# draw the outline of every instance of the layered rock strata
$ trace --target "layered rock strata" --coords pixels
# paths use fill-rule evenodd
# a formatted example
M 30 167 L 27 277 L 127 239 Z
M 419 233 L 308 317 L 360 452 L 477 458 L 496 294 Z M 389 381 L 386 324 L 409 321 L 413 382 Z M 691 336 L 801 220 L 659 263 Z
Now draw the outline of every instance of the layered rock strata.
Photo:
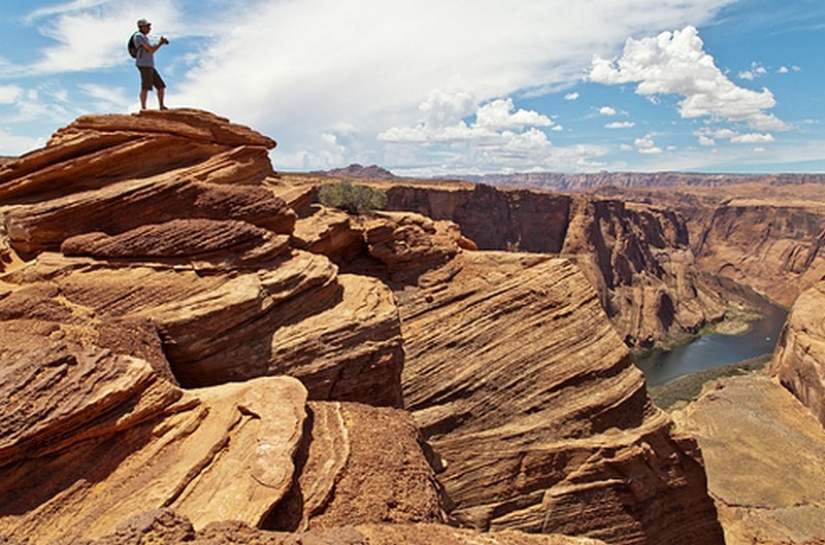
M 769 370 L 772 375 L 777 377 L 781 383 L 813 413 L 823 426 L 825 426 L 825 322 L 823 322 L 823 308 L 825 308 L 825 282 L 820 282 L 813 287 L 803 292 L 794 304 L 779 339 Z
M 349 257 L 342 266 L 384 278 L 394 288 L 400 310 L 407 357 L 403 377 L 405 403 L 433 448 L 439 475 L 453 505 L 450 513 L 459 523 L 489 530 L 514 528 L 535 532 L 561 532 L 600 538 L 612 543 L 722 543 L 713 503 L 705 492 L 702 462 L 696 444 L 688 437 L 673 433 L 669 419 L 649 403 L 641 374 L 630 362 L 629 354 L 602 311 L 597 293 L 575 264 L 543 254 L 459 251 L 442 265 L 397 276 L 394 268 L 405 256 L 431 253 L 431 245 L 410 246 L 424 237 L 410 236 L 411 220 L 384 226 L 382 250 L 371 256 L 367 243 L 370 221 L 348 219 L 321 209 L 297 222 L 296 234 L 305 246 Z M 441 223 L 418 216 L 419 233 Z M 463 247 L 459 237 L 447 248 Z
M 802 290 L 811 286 L 825 275 L 825 202 L 776 202 L 736 200 L 721 205 L 715 209 L 706 228 L 701 232 L 696 244 L 697 259 L 703 267 L 747 284 L 785 306 L 790 306 Z
M 769 185 L 765 182 L 729 185 L 723 190 L 684 186 L 665 189 L 632 190 L 602 189 L 599 194 L 627 200 L 650 202 L 676 210 L 686 219 L 691 235 L 691 246 L 700 267 L 713 274 L 721 274 L 750 286 L 769 298 L 788 308 L 799 294 L 820 280 L 825 273 L 825 257 L 822 250 L 825 233 L 825 205 L 821 184 Z
M 696 333 L 705 324 L 719 320 L 724 316 L 728 295 L 723 287 L 699 271 L 694 260 L 685 223 L 678 215 L 666 209 L 640 204 L 626 204 L 617 200 L 596 199 L 580 195 L 565 195 L 534 191 L 503 190 L 485 186 L 418 186 L 397 182 L 388 188 L 389 207 L 398 210 L 411 210 L 438 220 L 452 220 L 460 226 L 463 233 L 483 250 L 517 250 L 558 255 L 572 259 L 580 266 L 599 293 L 601 304 L 627 344 L 633 347 L 649 347 L 671 336 Z
M 400 405 L 403 353 L 398 312 L 392 292 L 378 280 L 341 274 L 328 258 L 296 249 L 289 245 L 297 214 L 266 185 L 272 166 L 259 160 L 274 141 L 205 112 L 187 110 L 124 116 L 87 117 L 58 132 L 45 149 L 3 165 L 0 181 L 7 269 L 0 277 L 0 394 L 7 401 L 0 409 L 0 534 L 29 543 L 75 542 L 112 533 L 121 521 L 148 508 L 169 508 L 187 517 L 196 528 L 228 519 L 254 526 L 281 525 L 290 530 L 374 522 L 442 522 L 442 491 L 422 451 L 419 434 L 408 413 L 358 404 Z M 372 446 L 381 440 L 392 445 L 377 456 Z M 34 259 L 25 263 L 16 259 L 17 253 Z
M 421 276 L 418 289 L 409 288 L 398 294 L 408 358 L 403 377 L 405 401 L 443 464 L 440 478 L 454 505 L 451 516 L 472 527 L 494 530 L 512 528 L 533 532 L 554 532 L 598 538 L 610 543 L 722 543 L 713 503 L 706 493 L 701 458 L 694 440 L 674 433 L 668 418 L 649 403 L 641 373 L 630 363 L 629 354 L 601 310 L 595 290 L 570 262 L 533 254 L 485 252 L 462 254 L 447 266 Z
M 91 324 L 152 322 L 176 379 L 185 386 L 204 386 L 268 375 L 290 374 L 303 380 L 312 399 L 333 399 L 401 406 L 399 378 L 404 359 L 398 317 L 391 292 L 378 282 L 341 275 L 327 258 L 293 249 L 290 244 L 297 213 L 263 184 L 273 172 L 269 161 L 244 161 L 247 152 L 264 157 L 274 141 L 206 112 L 175 110 L 163 114 L 142 112 L 139 116 L 86 116 L 58 132 L 45 148 L 3 166 L 0 176 L 0 196 L 5 204 L 3 218 L 9 246 L 20 255 L 37 256 L 31 263 L 2 277 L 10 293 L 19 294 L 7 302 L 9 316 L 32 316 L 31 311 L 14 306 L 64 307 L 64 315 L 83 313 Z M 164 154 L 148 154 L 160 144 Z M 19 293 L 36 293 L 34 300 Z
M 354 219 L 308 205 L 310 192 L 272 180 L 271 166 L 259 160 L 275 142 L 213 115 L 192 110 L 124 116 L 91 116 L 59 132 L 45 149 L 0 166 L 0 206 L 9 255 L 22 254 L 27 263 L 12 260 L 0 277 L 0 352 L 7 403 L 0 411 L 0 536 L 37 543 L 122 538 L 120 522 L 146 509 L 170 509 L 191 521 L 182 540 L 198 539 L 209 525 L 231 519 L 239 532 L 251 526 L 366 543 L 441 542 L 557 543 L 562 538 L 528 538 L 511 531 L 484 537 L 439 526 L 409 524 L 441 522 L 445 516 L 481 529 L 577 534 L 621 544 L 722 543 L 695 441 L 673 432 L 669 419 L 649 403 L 642 378 L 602 310 L 599 294 L 571 261 L 536 254 L 480 252 L 452 223 L 403 212 Z M 604 236 L 617 238 L 611 229 L 592 227 Z M 433 446 L 422 446 L 419 427 Z
M 0 461 L 0 534 L 29 543 L 67 543 L 109 535 L 127 518 L 148 508 L 169 508 L 187 517 L 196 528 L 229 519 L 260 527 L 273 517 L 293 512 L 298 527 L 310 528 L 369 522 L 437 522 L 443 519 L 439 488 L 420 447 L 418 432 L 408 415 L 396 410 L 328 402 L 306 403 L 307 391 L 296 378 L 270 377 L 184 392 L 153 372 L 145 361 L 99 349 L 56 341 L 39 349 L 3 351 L 3 396 L 11 401 L 1 411 Z M 373 446 L 378 440 L 389 440 L 392 447 L 376 457 Z M 4 347 L 11 339 L 27 346 L 21 333 L 10 339 L 3 335 Z M 40 342 L 38 336 L 30 335 L 29 343 Z

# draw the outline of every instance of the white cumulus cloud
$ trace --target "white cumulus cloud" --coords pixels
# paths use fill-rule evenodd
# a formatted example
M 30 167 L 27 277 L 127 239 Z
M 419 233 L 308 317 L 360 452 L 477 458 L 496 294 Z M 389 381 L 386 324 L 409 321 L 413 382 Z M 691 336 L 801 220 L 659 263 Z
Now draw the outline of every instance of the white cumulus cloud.
M 664 151 L 655 144 L 651 135 L 646 135 L 645 137 L 635 140 L 634 144 L 638 152 L 642 154 L 660 154 Z
M 748 144 L 763 143 L 774 142 L 774 137 L 770 134 L 751 133 L 749 134 L 738 135 L 731 137 L 731 143 Z
M 610 60 L 595 56 L 589 74 L 590 81 L 611 85 L 637 83 L 636 92 L 644 96 L 677 95 L 684 97 L 679 106 L 681 116 L 685 118 L 707 117 L 745 123 L 755 130 L 782 130 L 787 128 L 784 122 L 766 111 L 777 105 L 772 93 L 767 89 L 755 91 L 737 86 L 717 67 L 712 56 L 704 51 L 704 45 L 695 27 L 687 26 L 681 31 L 663 32 L 654 37 L 627 40 L 621 58 Z

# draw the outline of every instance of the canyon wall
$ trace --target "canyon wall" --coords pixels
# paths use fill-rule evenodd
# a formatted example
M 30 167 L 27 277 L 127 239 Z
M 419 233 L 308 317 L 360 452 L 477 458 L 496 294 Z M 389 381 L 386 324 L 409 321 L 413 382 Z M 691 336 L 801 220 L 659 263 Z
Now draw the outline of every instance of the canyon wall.
M 558 255 L 575 261 L 598 291 L 601 304 L 626 343 L 633 347 L 649 347 L 669 337 L 696 333 L 703 325 L 720 320 L 724 316 L 727 301 L 736 298 L 711 277 L 702 273 L 697 266 L 690 247 L 686 224 L 680 216 L 668 209 L 642 204 L 627 204 L 619 200 L 534 191 L 498 189 L 482 185 L 417 185 L 396 181 L 387 187 L 389 209 L 414 211 L 439 220 L 449 219 L 459 225 L 463 233 L 483 250 L 516 250 Z
M 7 401 L 0 410 L 0 542 L 113 542 L 167 527 L 184 542 L 202 538 L 231 543 L 235 534 L 263 540 L 329 539 L 328 543 L 529 543 L 720 544 L 723 539 L 696 442 L 674 430 L 670 419 L 650 403 L 642 377 L 605 314 L 599 292 L 572 261 L 533 253 L 483 251 L 454 224 L 407 212 L 356 217 L 310 204 L 314 187 L 277 178 L 265 156 L 274 141 L 205 111 L 176 110 L 117 116 L 87 116 L 58 132 L 45 148 L 0 166 L 0 210 L 4 227 L 0 281 L 0 392 Z M 494 532 L 490 537 L 446 528 L 445 521 Z M 592 227 L 600 236 L 625 240 L 606 227 Z M 584 225 L 592 210 L 571 205 Z M 630 230 L 642 229 L 648 216 L 636 214 Z M 528 537 L 522 531 L 578 537 Z M 661 234 L 678 241 L 677 231 Z
M 825 184 L 825 175 L 808 173 L 801 174 L 785 173 L 752 175 L 746 174 L 662 172 L 651 173 L 631 172 L 602 172 L 593 173 L 556 173 L 548 172 L 486 175 L 466 178 L 473 181 L 492 185 L 560 191 L 581 191 L 604 187 L 629 188 L 662 188 L 683 186 L 723 188 L 736 184 L 756 183 L 770 185 Z
M 599 195 L 665 206 L 677 211 L 685 218 L 690 234 L 690 244 L 699 266 L 709 273 L 727 276 L 747 285 L 785 307 L 790 307 L 798 295 L 825 276 L 825 256 L 822 249 L 825 238 L 825 201 L 821 184 L 793 185 L 768 185 L 761 183 L 729 185 L 714 189 L 684 186 L 666 189 L 625 190 L 610 188 L 598 190 Z
M 822 318 L 825 305 L 825 282 L 820 282 L 813 287 L 803 292 L 794 303 L 782 332 L 769 369 L 770 373 L 774 376 L 815 415 L 825 427 L 825 323 Z

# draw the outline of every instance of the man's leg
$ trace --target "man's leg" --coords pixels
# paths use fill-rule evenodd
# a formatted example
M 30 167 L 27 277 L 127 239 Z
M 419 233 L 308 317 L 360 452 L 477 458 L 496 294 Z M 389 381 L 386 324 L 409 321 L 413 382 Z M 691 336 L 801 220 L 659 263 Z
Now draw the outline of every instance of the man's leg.
M 157 92 L 158 102 L 160 110 L 165 110 L 166 108 L 164 103 L 165 93 L 165 87 L 167 86 L 156 69 L 153 72 L 153 84 Z
M 153 81 L 153 74 L 154 70 L 152 68 L 142 67 L 138 67 L 141 78 L 141 88 L 140 97 L 141 109 L 144 110 L 147 108 L 147 99 L 149 91 L 152 89 Z

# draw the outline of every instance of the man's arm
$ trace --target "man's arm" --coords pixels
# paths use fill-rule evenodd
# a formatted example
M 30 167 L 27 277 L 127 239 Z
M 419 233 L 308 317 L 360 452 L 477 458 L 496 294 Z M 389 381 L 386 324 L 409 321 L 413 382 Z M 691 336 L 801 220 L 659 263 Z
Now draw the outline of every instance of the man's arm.
M 155 53 L 158 50 L 164 45 L 168 43 L 165 37 L 161 37 L 157 44 L 153 45 L 147 40 L 145 41 L 141 41 L 140 46 L 142 47 L 151 53 Z

